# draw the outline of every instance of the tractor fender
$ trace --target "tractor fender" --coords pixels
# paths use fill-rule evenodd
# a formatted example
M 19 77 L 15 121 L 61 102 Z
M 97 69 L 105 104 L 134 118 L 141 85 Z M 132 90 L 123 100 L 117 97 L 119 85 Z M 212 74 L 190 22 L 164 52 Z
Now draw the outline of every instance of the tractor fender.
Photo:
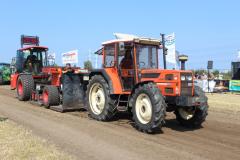
M 135 92 L 135 91 L 138 87 L 148 83 L 152 82 L 154 81 L 142 81 L 144 82 L 139 82 L 139 83 L 135 85 L 131 92 L 129 102 L 129 107 L 132 107 L 133 101 L 133 95 Z
M 12 90 L 16 89 L 18 77 L 19 77 L 19 73 L 13 73 L 15 74 L 11 74 L 10 84 L 11 88 L 11 90 Z
M 100 75 L 104 77 L 104 78 L 107 82 L 109 86 L 110 90 L 110 94 L 114 94 L 114 91 L 112 81 L 107 73 L 104 69 L 94 69 L 90 72 L 89 77 L 90 80 L 92 76 L 96 75 Z
M 17 85 L 17 83 L 19 76 L 24 75 L 31 75 L 31 73 L 15 73 L 11 75 L 11 79 L 10 83 L 11 89 L 12 90 L 16 89 Z
M 148 83 L 152 83 L 150 82 L 155 83 L 152 81 L 142 81 L 144 82 L 139 82 L 139 83 L 135 85 L 131 92 L 131 94 L 133 94 L 135 90 L 136 89 L 140 86 Z

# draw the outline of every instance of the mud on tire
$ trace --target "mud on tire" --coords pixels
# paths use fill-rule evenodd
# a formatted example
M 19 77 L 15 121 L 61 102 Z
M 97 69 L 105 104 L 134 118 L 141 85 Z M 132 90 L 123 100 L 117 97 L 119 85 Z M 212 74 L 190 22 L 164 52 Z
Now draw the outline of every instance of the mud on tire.
M 51 106 L 59 105 L 60 103 L 60 96 L 58 88 L 55 86 L 48 85 L 44 87 L 43 92 L 43 105 L 47 108 Z
M 130 101 L 132 108 L 133 119 L 135 128 L 143 132 L 150 133 L 151 133 L 157 130 L 157 129 L 161 129 L 162 125 L 164 124 L 164 120 L 166 115 L 166 105 L 165 101 L 156 84 L 152 83 L 148 83 L 138 87 L 134 92 L 132 96 L 132 100 Z M 150 114 L 147 117 L 146 114 Z M 140 101 L 142 100 L 143 102 Z
M 20 75 L 17 81 L 17 95 L 19 100 L 22 101 L 26 101 L 30 99 L 31 97 L 31 93 L 34 88 L 34 81 L 32 75 Z
M 96 75 L 92 77 L 87 87 L 87 109 L 89 113 L 92 118 L 101 121 L 107 121 L 111 119 L 115 114 L 117 110 L 114 104 L 113 98 L 111 97 L 110 93 L 110 89 L 108 84 L 104 78 L 100 75 Z
M 192 108 L 188 107 L 179 107 L 176 109 L 174 113 L 175 113 L 177 121 L 182 125 L 186 127 L 195 128 L 200 127 L 203 122 L 204 122 L 208 114 L 208 102 L 207 104 L 208 99 L 203 91 L 200 87 L 196 86 L 195 85 L 194 91 L 194 95 L 198 97 L 199 97 L 200 106 L 193 106 Z M 190 112 L 192 116 L 189 117 L 189 119 L 183 116 L 183 113 L 187 111 L 189 114 Z M 189 109 L 189 113 L 188 111 Z

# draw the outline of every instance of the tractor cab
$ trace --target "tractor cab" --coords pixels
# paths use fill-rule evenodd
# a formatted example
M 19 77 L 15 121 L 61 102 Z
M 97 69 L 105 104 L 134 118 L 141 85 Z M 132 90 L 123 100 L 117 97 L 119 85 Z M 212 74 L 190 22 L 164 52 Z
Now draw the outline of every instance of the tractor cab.
M 120 78 L 121 84 L 124 91 L 130 91 L 133 89 L 134 85 L 140 82 L 142 77 L 141 71 L 146 70 L 154 70 L 158 69 L 158 50 L 160 46 L 160 41 L 152 39 L 146 39 L 140 38 L 142 39 L 135 39 L 131 40 L 125 39 L 120 39 L 104 42 L 102 52 L 97 52 L 103 55 L 103 65 L 106 70 L 116 69 Z
M 16 71 L 19 73 L 30 73 L 34 75 L 41 73 L 42 69 L 43 66 L 47 66 L 47 53 L 48 49 L 47 47 L 39 46 L 39 37 L 35 36 L 28 36 L 22 35 L 21 38 L 21 49 L 17 50 L 17 53 L 15 63 Z
M 16 61 L 16 68 L 19 73 L 23 73 L 21 72 L 27 73 L 31 73 L 34 75 L 41 73 L 42 69 L 43 66 L 47 66 L 47 53 L 48 49 L 47 47 L 35 46 L 30 46 L 18 50 L 17 52 Z

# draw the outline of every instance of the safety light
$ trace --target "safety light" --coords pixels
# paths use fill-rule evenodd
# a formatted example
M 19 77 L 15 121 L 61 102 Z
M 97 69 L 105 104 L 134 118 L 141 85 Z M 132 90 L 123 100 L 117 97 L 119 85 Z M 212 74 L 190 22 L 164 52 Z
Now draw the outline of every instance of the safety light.
M 187 76 L 187 80 L 189 81 L 192 81 L 192 76 Z

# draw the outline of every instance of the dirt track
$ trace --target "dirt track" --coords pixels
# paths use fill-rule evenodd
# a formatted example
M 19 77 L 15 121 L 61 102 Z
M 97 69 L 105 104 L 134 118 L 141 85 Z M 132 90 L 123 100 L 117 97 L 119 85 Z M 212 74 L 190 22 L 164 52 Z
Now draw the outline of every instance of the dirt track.
M 33 131 L 37 135 L 49 140 L 65 151 L 76 156 L 77 159 L 102 159 L 106 160 L 121 159 L 127 160 L 130 159 L 146 160 L 155 159 L 206 159 L 240 159 L 240 110 L 224 110 L 224 106 L 218 107 L 215 106 L 211 107 L 207 119 L 202 128 L 195 130 L 188 130 L 178 125 L 173 114 L 168 114 L 166 124 L 163 128 L 163 133 L 159 133 L 152 135 L 143 134 L 135 130 L 131 125 L 130 117 L 122 114 L 112 122 L 99 122 L 92 120 L 88 117 L 86 112 L 82 112 L 66 113 L 62 114 L 33 105 L 27 102 L 19 102 L 15 97 L 15 91 L 10 91 L 8 86 L 0 86 L 0 114 L 1 114 Z M 209 104 L 214 105 L 214 103 Z

